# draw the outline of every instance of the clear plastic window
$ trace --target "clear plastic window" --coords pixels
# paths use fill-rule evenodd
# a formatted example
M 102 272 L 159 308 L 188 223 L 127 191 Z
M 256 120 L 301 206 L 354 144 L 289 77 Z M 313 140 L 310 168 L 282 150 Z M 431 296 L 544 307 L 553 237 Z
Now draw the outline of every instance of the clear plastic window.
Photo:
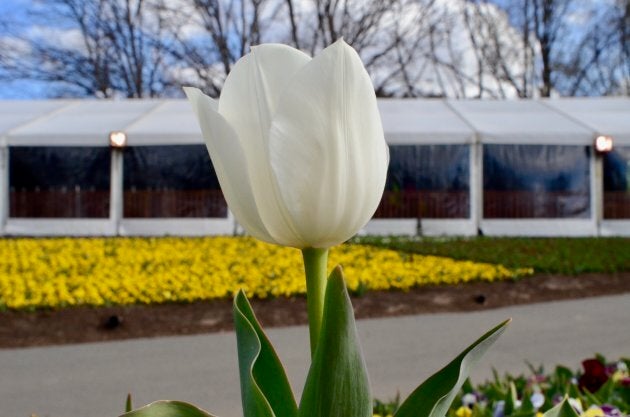
M 615 147 L 612 152 L 605 154 L 603 158 L 604 172 L 604 219 L 630 219 L 630 146 L 626 147 Z
M 190 217 L 194 218 L 217 217 L 227 217 L 227 205 L 222 193 L 205 145 L 171 145 L 165 146 L 131 147 L 124 150 L 124 197 L 124 218 L 159 218 Z
M 469 193 L 469 145 L 398 145 L 390 147 L 390 162 L 385 192 L 375 215 L 378 218 L 468 218 L 470 202 Z
M 109 218 L 110 180 L 110 149 L 102 147 L 10 147 L 9 152 L 9 216 L 17 218 Z
M 484 184 L 483 197 L 483 218 L 585 218 L 590 216 L 589 175 L 589 148 L 584 146 L 544 145 L 483 145 L 483 180 Z

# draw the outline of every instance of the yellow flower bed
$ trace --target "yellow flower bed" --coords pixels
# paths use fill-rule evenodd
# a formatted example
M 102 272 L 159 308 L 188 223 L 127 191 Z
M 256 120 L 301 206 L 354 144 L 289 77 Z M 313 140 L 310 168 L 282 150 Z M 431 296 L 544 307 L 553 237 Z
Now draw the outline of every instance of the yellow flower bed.
M 300 251 L 263 243 L 251 238 L 217 237 L 195 238 L 59 238 L 45 239 L 25 238 L 0 240 L 0 308 L 20 309 L 59 306 L 183 302 L 232 297 L 239 288 L 244 288 L 248 295 L 261 298 L 304 294 L 305 290 Z M 531 269 L 510 270 L 502 266 L 430 256 L 410 255 L 390 250 L 358 245 L 342 245 L 331 250 L 329 265 L 344 265 L 349 289 L 404 289 L 427 284 L 453 284 L 475 280 L 491 281 L 513 278 L 533 273 Z

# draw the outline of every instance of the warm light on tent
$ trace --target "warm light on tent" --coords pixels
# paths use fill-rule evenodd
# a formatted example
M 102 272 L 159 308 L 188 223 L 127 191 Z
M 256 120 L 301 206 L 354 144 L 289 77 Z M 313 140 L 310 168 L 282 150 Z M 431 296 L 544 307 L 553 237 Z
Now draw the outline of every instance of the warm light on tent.
M 118 131 L 114 131 L 109 134 L 110 146 L 118 148 L 121 148 L 126 146 L 127 137 L 125 133 L 123 132 Z
M 613 148 L 613 138 L 609 136 L 601 135 L 595 139 L 595 148 L 596 152 L 601 154 L 610 152 Z

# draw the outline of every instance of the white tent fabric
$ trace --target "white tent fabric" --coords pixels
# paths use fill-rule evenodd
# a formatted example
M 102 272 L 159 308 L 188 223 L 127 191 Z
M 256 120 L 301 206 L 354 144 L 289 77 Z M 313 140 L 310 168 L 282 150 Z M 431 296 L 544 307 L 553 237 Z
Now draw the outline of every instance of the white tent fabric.
M 75 100 L 71 102 L 59 102 L 59 109 L 9 131 L 6 136 L 8 145 L 21 146 L 47 145 L 52 146 L 109 146 L 109 132 L 123 130 L 135 121 L 143 117 L 161 102 L 150 100 L 109 101 Z
M 57 110 L 63 106 L 63 103 L 59 101 L 18 101 L 10 100 L 8 101 L 0 101 L 0 146 L 6 146 L 6 136 L 11 130 L 36 120 L 44 115 Z
M 501 101 L 418 99 L 380 99 L 379 104 L 386 137 L 391 144 L 420 144 L 469 143 L 478 140 L 484 143 L 525 144 L 590 145 L 597 134 L 611 134 L 619 145 L 630 144 L 630 99 L 625 98 L 519 100 Z M 110 131 L 123 131 L 127 133 L 130 146 L 203 143 L 198 126 L 188 102 L 184 100 L 130 100 L 122 101 L 100 100 L 51 100 L 47 101 L 0 101 L 0 146 L 107 146 Z
M 544 103 L 568 115 L 598 134 L 612 136 L 616 145 L 626 146 L 630 146 L 630 100 L 626 98 L 568 98 L 559 100 L 547 100 Z
M 474 140 L 475 132 L 456 113 L 451 110 L 446 102 L 442 100 L 417 100 L 395 99 L 381 99 L 378 104 L 387 141 L 391 144 L 404 145 L 423 143 L 428 144 L 469 143 Z
M 529 100 L 507 101 L 458 101 L 452 100 L 448 103 L 467 121 L 478 134 L 483 143 L 502 144 L 544 144 L 567 145 L 590 145 L 593 141 L 594 132 L 563 114 L 546 106 L 538 101 Z
M 496 219 L 483 217 L 483 144 L 537 144 L 591 146 L 595 137 L 601 134 L 614 136 L 615 146 L 630 146 L 630 98 L 517 100 L 509 101 L 466 101 L 431 99 L 424 100 L 384 99 L 378 101 L 386 138 L 391 145 L 406 145 L 463 144 L 469 147 L 470 213 L 468 218 L 404 219 L 375 218 L 365 227 L 367 232 L 390 234 L 395 233 L 454 234 L 475 235 L 479 230 L 488 235 L 630 235 L 630 219 L 606 219 L 600 208 L 603 192 L 601 178 L 597 181 L 596 172 L 601 171 L 602 159 L 590 152 L 589 189 L 591 208 L 589 218 L 541 218 Z M 196 234 L 230 233 L 237 227 L 233 218 L 128 218 L 123 216 L 123 153 L 119 150 L 111 150 L 110 214 L 108 218 L 22 218 L 9 216 L 9 147 L 28 146 L 109 146 L 109 133 L 113 131 L 126 132 L 129 146 L 203 144 L 203 139 L 189 103 L 185 100 L 50 100 L 46 101 L 0 101 L 0 235 L 79 235 Z
M 129 146 L 156 145 L 162 145 L 171 144 L 175 141 L 179 144 L 203 144 L 203 138 L 198 124 L 191 107 L 190 103 L 186 100 L 164 100 L 161 104 L 146 114 L 131 125 L 123 129 L 127 134 Z

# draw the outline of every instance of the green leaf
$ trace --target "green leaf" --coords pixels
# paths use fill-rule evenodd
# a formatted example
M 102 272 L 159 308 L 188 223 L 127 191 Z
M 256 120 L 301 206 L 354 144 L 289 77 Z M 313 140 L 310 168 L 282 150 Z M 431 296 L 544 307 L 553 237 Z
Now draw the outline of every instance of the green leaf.
M 129 412 L 133 410 L 132 400 L 131 393 L 128 393 L 125 406 L 125 412 Z
M 566 397 L 563 401 L 551 409 L 544 413 L 543 417 L 579 417 L 577 413 L 569 403 Z
M 556 368 L 555 373 L 556 377 L 560 383 L 564 385 L 564 384 L 570 382 L 573 377 L 573 371 L 570 369 L 566 367 L 559 365 Z
M 158 401 L 133 411 L 125 413 L 120 417 L 214 417 L 214 416 L 188 403 L 177 401 Z
M 244 293 L 240 291 L 235 298 L 233 308 L 237 341 L 242 401 L 244 417 L 297 417 L 297 405 L 285 372 L 270 342 L 256 318 L 250 305 Z
M 522 399 L 522 403 L 520 409 L 523 413 L 530 413 L 535 414 L 536 410 L 535 410 L 531 400 L 531 393 L 529 392 L 525 392 Z
M 450 406 L 474 365 L 503 332 L 512 319 L 508 319 L 485 334 L 445 367 L 433 375 L 412 392 L 397 411 L 393 417 L 440 417 L 445 416 Z
M 333 270 L 327 283 L 321 332 L 320 337 L 307 378 L 300 404 L 299 417 L 372 417 L 372 403 L 367 373 L 358 338 L 353 311 L 343 277 L 343 272 L 339 266 Z
M 598 400 L 597 404 L 600 405 L 604 403 L 613 396 L 613 392 L 617 384 L 610 377 L 594 394 Z

